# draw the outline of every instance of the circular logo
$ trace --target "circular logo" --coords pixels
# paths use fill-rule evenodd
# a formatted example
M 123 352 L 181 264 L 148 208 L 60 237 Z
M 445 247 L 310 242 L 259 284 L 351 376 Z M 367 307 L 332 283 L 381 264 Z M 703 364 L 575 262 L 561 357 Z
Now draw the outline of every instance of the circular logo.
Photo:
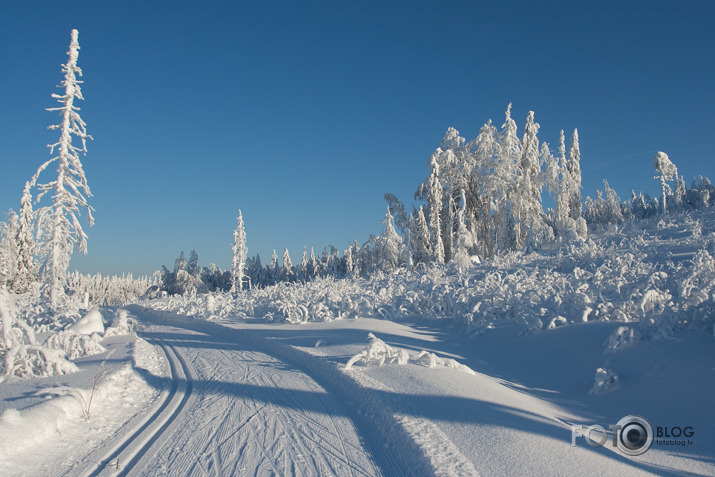
M 648 421 L 642 417 L 630 415 L 621 419 L 617 424 L 617 437 L 616 435 L 617 447 L 625 454 L 631 456 L 637 456 L 646 452 L 652 445 L 654 435 L 652 427 Z

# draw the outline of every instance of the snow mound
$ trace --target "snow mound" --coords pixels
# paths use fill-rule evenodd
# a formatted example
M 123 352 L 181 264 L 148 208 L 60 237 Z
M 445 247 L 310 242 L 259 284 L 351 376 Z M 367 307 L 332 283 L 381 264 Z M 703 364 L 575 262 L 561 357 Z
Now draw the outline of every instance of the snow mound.
M 598 368 L 594 378 L 594 384 L 588 394 L 602 394 L 613 390 L 618 387 L 618 377 L 612 370 L 603 368 Z
M 82 318 L 70 327 L 69 330 L 73 331 L 78 334 L 89 335 L 93 333 L 104 333 L 105 330 L 103 322 L 103 317 L 97 308 L 93 308 Z
M 351 358 L 345 366 L 345 370 L 349 370 L 356 363 L 361 363 L 365 366 L 369 366 L 374 363 L 381 367 L 385 364 L 395 364 L 402 365 L 406 364 L 411 360 L 416 363 L 424 365 L 430 368 L 435 368 L 439 366 L 447 367 L 460 370 L 476 376 L 474 371 L 465 365 L 459 363 L 455 360 L 450 358 L 442 358 L 433 353 L 423 350 L 412 359 L 405 349 L 391 347 L 378 338 L 373 333 L 369 333 L 368 336 L 370 343 L 368 347 Z

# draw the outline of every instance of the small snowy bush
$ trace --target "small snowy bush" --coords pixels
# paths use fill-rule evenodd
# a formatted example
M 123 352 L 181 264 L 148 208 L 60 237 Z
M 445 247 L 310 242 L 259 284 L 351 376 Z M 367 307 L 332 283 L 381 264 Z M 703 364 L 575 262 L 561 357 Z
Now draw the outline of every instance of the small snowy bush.
M 393 364 L 404 365 L 411 361 L 431 368 L 446 367 L 456 369 L 473 375 L 477 374 L 472 369 L 465 365 L 459 363 L 455 360 L 450 358 L 442 358 L 433 353 L 423 350 L 413 357 L 404 349 L 391 347 L 378 338 L 372 332 L 367 335 L 370 343 L 368 347 L 354 356 L 346 363 L 345 370 L 351 369 L 354 364 L 360 363 L 366 366 L 375 365 L 382 366 L 386 364 Z
M 45 344 L 48 348 L 61 351 L 66 355 L 68 359 L 73 360 L 81 357 L 95 355 L 106 351 L 106 349 L 89 335 L 80 334 L 70 329 L 61 331 L 52 335 L 47 339 Z
M 385 364 L 397 364 L 401 365 L 406 364 L 409 360 L 409 356 L 406 350 L 402 349 L 398 349 L 391 347 L 378 338 L 373 333 L 369 333 L 368 337 L 370 341 L 370 345 L 364 350 L 352 357 L 345 366 L 346 370 L 350 369 L 355 363 L 360 363 L 366 366 L 373 364 L 381 366 Z
M 594 377 L 594 384 L 589 391 L 589 394 L 602 394 L 611 391 L 619 386 L 618 377 L 613 371 L 603 368 L 598 368 Z

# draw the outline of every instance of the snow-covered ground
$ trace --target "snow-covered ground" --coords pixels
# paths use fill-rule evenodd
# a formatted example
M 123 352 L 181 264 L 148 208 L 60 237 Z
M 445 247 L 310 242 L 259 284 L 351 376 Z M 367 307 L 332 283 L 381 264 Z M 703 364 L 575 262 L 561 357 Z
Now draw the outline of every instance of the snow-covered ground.
M 171 298 L 125 306 L 130 318 L 140 324 L 136 334 L 105 334 L 102 353 L 75 359 L 79 373 L 0 383 L 0 475 L 588 475 L 658 474 L 715 475 L 715 419 L 709 400 L 715 393 L 715 340 L 713 336 L 715 217 L 711 212 L 614 228 L 581 245 L 495 259 L 473 270 L 467 281 L 453 273 L 430 272 L 388 275 L 368 280 L 321 280 L 305 285 L 284 285 L 234 296 L 223 294 Z M 648 452 L 631 457 L 612 445 L 612 434 L 603 446 L 592 447 L 582 435 L 595 425 L 607 430 L 628 415 L 642 416 L 651 424 L 655 438 Z M 93 333 L 91 318 L 76 326 Z M 89 410 L 87 405 L 95 379 L 99 382 Z

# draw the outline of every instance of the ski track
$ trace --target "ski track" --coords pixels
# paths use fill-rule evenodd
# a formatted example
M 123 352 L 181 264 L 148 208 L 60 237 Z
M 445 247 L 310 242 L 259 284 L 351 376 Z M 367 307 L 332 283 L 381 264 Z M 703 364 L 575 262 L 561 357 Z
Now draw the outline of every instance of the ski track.
M 155 412 L 145 418 L 140 419 L 128 436 L 118 440 L 108 453 L 107 452 L 91 470 L 87 471 L 84 475 L 91 477 L 102 475 L 127 475 L 141 458 L 146 453 L 172 422 L 182 411 L 192 393 L 193 385 L 193 379 L 189 368 L 181 355 L 177 353 L 174 347 L 159 339 L 148 339 L 159 346 L 164 353 L 170 366 L 171 380 L 171 389 Z
M 220 336 L 216 326 L 211 330 L 188 330 L 185 323 L 174 322 L 177 327 L 151 326 L 141 336 L 162 346 L 170 362 L 173 381 L 182 382 L 180 368 L 185 368 L 186 382 L 193 382 L 193 389 L 183 395 L 181 407 L 157 430 L 140 438 L 146 442 L 131 459 L 121 455 L 122 448 L 137 447 L 140 436 L 133 435 L 117 446 L 119 450 L 107 455 L 93 475 L 241 475 L 294 475 L 298 476 L 329 475 L 361 476 L 414 474 L 392 457 L 375 456 L 374 448 L 384 448 L 384 440 L 347 404 L 308 376 L 304 367 L 291 362 L 245 340 L 238 343 Z M 103 467 L 119 456 L 120 470 Z M 136 315 L 147 315 L 135 309 Z

